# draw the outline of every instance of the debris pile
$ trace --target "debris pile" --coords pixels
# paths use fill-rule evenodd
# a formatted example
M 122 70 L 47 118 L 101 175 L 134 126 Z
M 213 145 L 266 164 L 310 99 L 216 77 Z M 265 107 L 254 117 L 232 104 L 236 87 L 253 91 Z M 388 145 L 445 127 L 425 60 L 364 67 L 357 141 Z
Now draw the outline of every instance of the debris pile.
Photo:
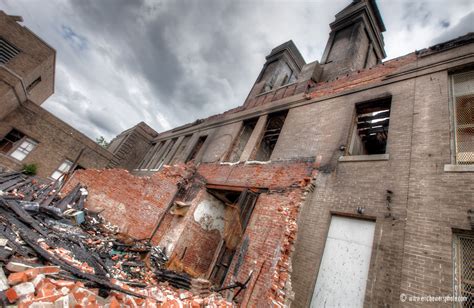
M 79 184 L 66 195 L 60 195 L 61 183 L 57 181 L 52 183 L 44 183 L 33 177 L 29 177 L 19 172 L 0 174 L 0 300 L 3 305 L 15 304 L 21 307 L 73 307 L 77 305 L 81 307 L 142 307 L 230 307 L 234 306 L 219 295 L 210 291 L 210 283 L 202 279 L 194 279 L 185 274 L 170 271 L 165 268 L 167 260 L 166 251 L 157 246 L 152 246 L 148 240 L 136 240 L 106 222 L 99 213 L 88 211 L 84 205 L 88 194 L 87 188 Z

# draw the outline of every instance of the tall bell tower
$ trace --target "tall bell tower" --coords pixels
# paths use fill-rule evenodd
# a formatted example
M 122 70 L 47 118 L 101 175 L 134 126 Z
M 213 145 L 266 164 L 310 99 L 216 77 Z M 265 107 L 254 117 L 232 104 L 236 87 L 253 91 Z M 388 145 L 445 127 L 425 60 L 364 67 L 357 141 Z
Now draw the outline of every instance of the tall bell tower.
M 329 80 L 341 75 L 364 68 L 368 68 L 381 62 L 386 57 L 382 33 L 385 29 L 379 10 L 374 0 L 354 0 L 351 4 L 338 13 L 334 22 L 330 24 L 331 31 L 329 37 L 321 62 L 324 68 L 321 80 Z

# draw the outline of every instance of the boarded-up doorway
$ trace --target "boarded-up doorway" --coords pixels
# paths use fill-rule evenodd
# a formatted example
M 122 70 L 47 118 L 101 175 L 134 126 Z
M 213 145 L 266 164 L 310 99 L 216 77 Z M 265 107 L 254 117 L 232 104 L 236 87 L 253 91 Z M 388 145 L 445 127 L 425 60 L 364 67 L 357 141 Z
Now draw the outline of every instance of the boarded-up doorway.
M 375 222 L 338 216 L 333 216 L 331 220 L 330 226 L 312 300 L 311 307 L 362 307 L 364 302 L 365 293 L 373 242 L 375 226 Z

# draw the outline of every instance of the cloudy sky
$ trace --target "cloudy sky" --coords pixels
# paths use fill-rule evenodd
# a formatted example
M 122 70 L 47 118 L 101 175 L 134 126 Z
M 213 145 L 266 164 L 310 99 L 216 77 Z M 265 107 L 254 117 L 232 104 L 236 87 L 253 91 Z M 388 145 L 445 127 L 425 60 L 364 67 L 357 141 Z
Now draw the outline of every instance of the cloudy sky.
M 24 16 L 24 24 L 50 44 L 57 50 L 56 77 L 56 93 L 42 106 L 92 138 L 102 135 L 108 139 L 143 120 L 157 130 L 161 131 L 241 105 L 263 65 L 265 56 L 274 47 L 290 39 L 297 45 L 307 62 L 320 59 L 329 34 L 329 23 L 333 21 L 335 14 L 349 4 L 351 0 L 284 1 L 186 0 L 0 0 L 0 9 L 10 14 Z M 377 0 L 387 30 L 384 34 L 388 58 L 394 58 L 474 30 L 474 5 L 472 0 Z

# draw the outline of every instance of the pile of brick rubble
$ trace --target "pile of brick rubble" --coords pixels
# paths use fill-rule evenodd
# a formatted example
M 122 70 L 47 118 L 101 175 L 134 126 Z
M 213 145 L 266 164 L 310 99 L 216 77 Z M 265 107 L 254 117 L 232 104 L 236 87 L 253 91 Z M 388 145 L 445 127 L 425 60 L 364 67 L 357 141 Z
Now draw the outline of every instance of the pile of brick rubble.
M 41 183 L 37 179 L 17 173 L 0 173 L 0 300 L 3 306 L 13 304 L 24 307 L 233 307 L 220 294 L 211 292 L 209 282 L 202 279 L 193 279 L 185 274 L 165 270 L 166 252 L 159 248 L 151 246 L 149 240 L 136 240 L 118 231 L 116 227 L 109 224 L 97 213 L 90 212 L 84 206 L 88 194 L 86 187 L 78 185 L 66 195 L 62 196 L 60 192 L 61 182 Z

